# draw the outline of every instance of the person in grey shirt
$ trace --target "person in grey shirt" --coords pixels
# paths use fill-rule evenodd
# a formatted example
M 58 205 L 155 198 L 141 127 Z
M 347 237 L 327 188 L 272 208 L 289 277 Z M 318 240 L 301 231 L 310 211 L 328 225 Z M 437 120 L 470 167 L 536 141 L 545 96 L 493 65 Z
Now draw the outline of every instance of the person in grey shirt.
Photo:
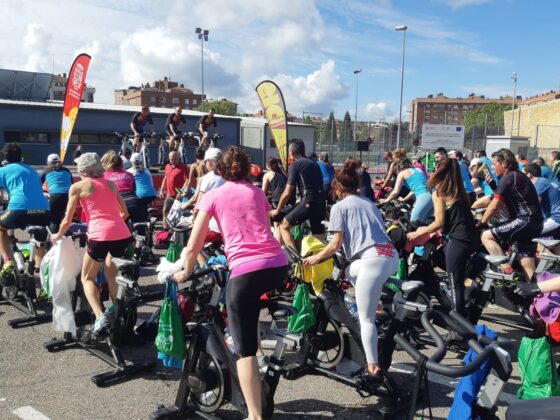
M 332 241 L 319 253 L 304 260 L 305 265 L 314 265 L 332 256 L 342 247 L 351 264 L 346 270 L 346 278 L 352 282 L 354 287 L 360 323 L 362 342 L 367 359 L 369 376 L 377 377 L 381 370 L 378 361 L 377 343 L 378 339 L 375 317 L 383 285 L 396 271 L 398 266 L 398 255 L 386 233 L 380 212 L 372 201 L 358 195 L 360 180 L 358 172 L 359 164 L 355 159 L 350 159 L 345 164 L 342 170 L 336 174 L 333 183 L 333 189 L 340 200 L 332 208 L 328 230 L 333 233 Z

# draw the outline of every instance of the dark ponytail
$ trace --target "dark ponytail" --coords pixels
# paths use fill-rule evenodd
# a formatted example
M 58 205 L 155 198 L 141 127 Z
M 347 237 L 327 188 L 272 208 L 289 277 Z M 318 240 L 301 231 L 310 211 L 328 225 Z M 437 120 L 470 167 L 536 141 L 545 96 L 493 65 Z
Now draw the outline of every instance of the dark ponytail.
M 269 157 L 267 163 L 267 164 L 270 169 L 271 170 L 275 172 L 279 172 L 281 171 L 279 159 L 278 159 L 274 157 Z

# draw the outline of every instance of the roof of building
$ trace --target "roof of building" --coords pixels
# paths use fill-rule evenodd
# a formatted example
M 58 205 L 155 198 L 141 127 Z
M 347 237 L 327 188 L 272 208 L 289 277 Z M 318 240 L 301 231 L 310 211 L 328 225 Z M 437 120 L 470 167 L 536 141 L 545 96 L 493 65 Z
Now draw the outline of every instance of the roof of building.
M 480 96 L 473 95 L 463 98 L 450 98 L 442 95 L 438 95 L 438 96 L 422 98 L 416 98 L 411 102 L 422 103 L 450 103 L 454 104 L 485 103 L 497 102 L 504 103 L 509 103 L 513 100 L 511 96 L 507 96 L 499 98 L 488 98 Z
M 104 111 L 136 112 L 141 110 L 141 106 L 123 105 L 92 103 L 81 102 L 80 109 L 86 109 Z M 0 99 L 0 106 L 5 105 L 11 105 L 33 107 L 63 108 L 63 101 L 32 101 L 16 100 Z M 173 108 L 162 108 L 150 106 L 150 113 L 158 115 L 168 115 L 173 112 Z M 183 115 L 190 116 L 194 116 L 198 117 L 206 114 L 206 112 L 195 111 L 183 109 Z M 240 120 L 242 117 L 234 116 L 219 115 L 220 118 L 229 119 L 235 119 Z
M 560 99 L 560 92 L 558 91 L 551 91 L 544 94 L 538 95 L 524 99 L 521 105 L 534 105 L 538 103 L 546 102 L 558 99 Z

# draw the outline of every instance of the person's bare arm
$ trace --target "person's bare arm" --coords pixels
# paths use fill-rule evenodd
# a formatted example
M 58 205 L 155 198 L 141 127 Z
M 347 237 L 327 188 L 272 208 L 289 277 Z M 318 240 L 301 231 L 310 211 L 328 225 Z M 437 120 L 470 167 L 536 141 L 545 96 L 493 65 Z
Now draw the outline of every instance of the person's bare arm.
M 268 172 L 264 175 L 263 180 L 262 189 L 265 194 L 266 195 L 268 191 L 271 179 L 273 175 L 272 171 L 271 171 L 269 172 Z
M 334 232 L 331 242 L 317 254 L 304 259 L 304 265 L 315 265 L 329 258 L 335 254 L 341 247 L 343 242 L 343 232 Z
M 392 191 L 386 199 L 380 200 L 380 203 L 383 203 L 388 202 L 392 200 L 397 197 L 400 192 L 403 183 L 405 178 L 405 171 L 401 171 L 398 176 L 395 185 L 394 189 Z
M 432 199 L 434 206 L 434 212 L 435 220 L 429 225 L 423 228 L 419 231 L 411 232 L 407 234 L 407 238 L 412 241 L 419 237 L 419 236 L 436 232 L 442 229 L 445 223 L 445 200 L 439 197 L 435 191 L 432 195 Z

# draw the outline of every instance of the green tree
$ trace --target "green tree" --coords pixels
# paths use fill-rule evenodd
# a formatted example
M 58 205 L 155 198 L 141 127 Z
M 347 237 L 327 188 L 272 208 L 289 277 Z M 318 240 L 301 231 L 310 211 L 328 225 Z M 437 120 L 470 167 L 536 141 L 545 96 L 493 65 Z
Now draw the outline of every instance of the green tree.
M 237 104 L 233 102 L 232 102 L 225 99 L 221 100 L 208 100 L 204 102 L 204 112 L 206 112 L 211 108 L 215 109 L 215 114 L 237 116 Z M 197 111 L 202 111 L 202 104 L 201 104 L 194 109 Z
M 503 105 L 496 102 L 491 102 L 482 107 L 470 110 L 465 115 L 463 119 L 464 125 L 467 127 L 482 127 L 486 125 L 488 127 L 496 127 L 504 125 L 504 112 L 512 109 L 511 105 Z
M 341 139 L 341 143 L 346 147 L 347 147 L 352 143 L 353 139 L 352 121 L 349 112 L 350 111 L 346 111 L 343 122 L 342 126 Z
M 303 121 L 305 124 L 314 125 L 314 122 L 312 118 L 310 117 L 312 116 L 307 115 Z
M 326 122 L 323 126 L 323 132 L 322 137 L 323 141 L 323 145 L 331 145 L 331 135 L 332 137 L 332 143 L 333 145 L 337 143 L 336 120 L 335 122 L 334 113 L 331 111 Z

